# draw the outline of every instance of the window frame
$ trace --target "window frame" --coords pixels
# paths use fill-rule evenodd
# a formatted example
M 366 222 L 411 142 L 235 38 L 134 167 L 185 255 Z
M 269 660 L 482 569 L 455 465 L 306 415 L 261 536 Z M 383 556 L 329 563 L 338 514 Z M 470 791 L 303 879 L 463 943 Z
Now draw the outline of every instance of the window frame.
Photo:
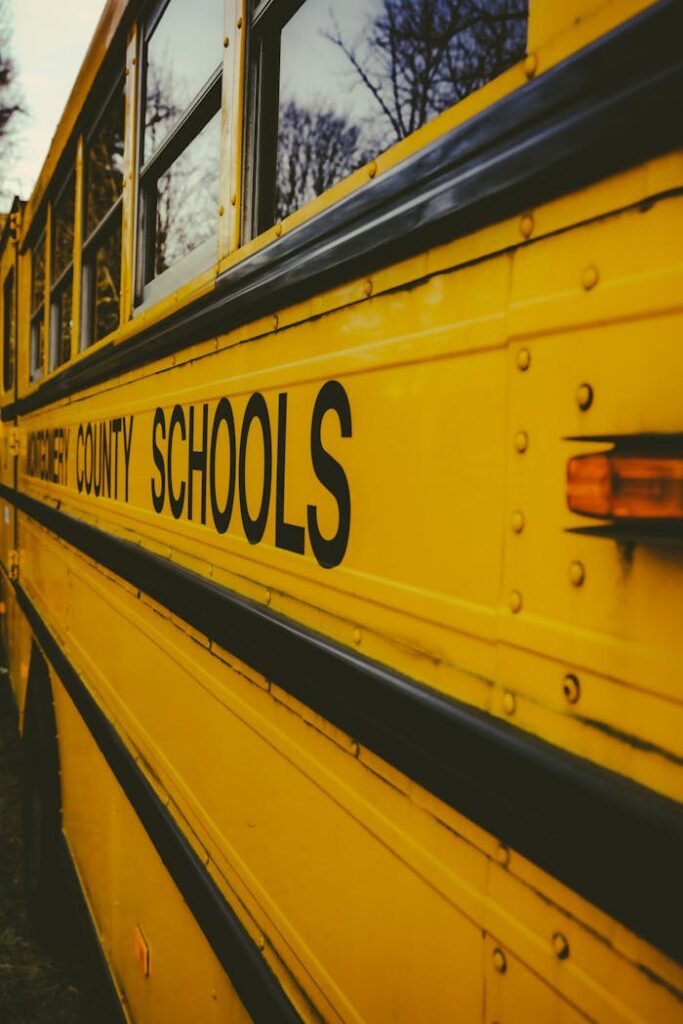
M 138 314 L 210 267 L 218 256 L 220 195 L 215 214 L 215 233 L 160 274 L 153 274 L 154 257 L 157 187 L 158 180 L 190 146 L 215 115 L 222 111 L 225 62 L 224 56 L 186 108 L 178 122 L 144 164 L 139 163 L 144 147 L 146 90 L 147 84 L 147 45 L 172 0 L 158 0 L 140 20 L 138 60 L 139 71 L 137 96 L 136 159 L 135 243 L 133 289 L 133 314 Z M 224 0 L 223 7 L 224 26 L 228 6 Z M 221 136 L 219 157 L 222 153 L 224 141 Z
M 83 168 L 81 179 L 80 254 L 80 280 L 81 284 L 78 350 L 84 352 L 103 341 L 106 336 L 95 338 L 94 331 L 95 320 L 94 311 L 95 288 L 94 267 L 98 244 L 103 240 L 118 214 L 121 218 L 121 239 L 119 255 L 119 321 L 116 330 L 121 326 L 123 317 L 121 280 L 123 272 L 123 206 L 125 191 L 125 170 L 120 194 L 87 236 L 88 174 L 88 155 L 89 147 L 116 92 L 120 90 L 124 106 L 123 135 L 123 161 L 125 169 L 126 123 L 125 80 L 124 66 L 120 66 L 111 85 L 103 96 L 83 137 Z
M 3 363 L 2 376 L 2 391 L 4 396 L 14 391 L 16 380 L 16 364 L 18 317 L 18 300 L 16 284 L 16 267 L 13 263 L 3 278 L 2 285 L 2 356 Z M 11 376 L 8 382 L 8 367 L 11 367 Z
M 64 180 L 52 203 L 51 234 L 49 243 L 51 248 L 50 269 L 51 278 L 55 267 L 56 226 L 55 212 L 71 184 L 73 191 L 73 240 L 70 260 L 60 273 L 58 277 L 50 282 L 46 289 L 49 294 L 49 332 L 47 348 L 48 372 L 56 371 L 73 357 L 74 280 L 75 250 L 77 242 L 76 220 L 77 216 L 77 177 L 74 159 L 72 154 Z M 69 342 L 69 352 L 65 359 L 56 362 L 56 351 L 61 339 L 60 322 L 60 301 L 63 293 L 70 289 L 71 300 L 71 322 Z
M 42 225 L 34 243 L 30 247 L 31 256 L 30 275 L 29 312 L 29 343 L 28 376 L 30 385 L 38 383 L 44 377 L 44 364 L 46 333 L 46 315 L 47 281 L 49 271 L 48 252 L 49 226 L 46 212 L 42 218 Z M 33 310 L 33 295 L 35 271 L 35 253 L 42 245 L 43 251 L 43 282 L 42 299 Z M 39 332 L 41 320 L 43 333 L 43 352 L 41 357 L 39 342 Z M 38 339 L 34 346 L 34 338 Z

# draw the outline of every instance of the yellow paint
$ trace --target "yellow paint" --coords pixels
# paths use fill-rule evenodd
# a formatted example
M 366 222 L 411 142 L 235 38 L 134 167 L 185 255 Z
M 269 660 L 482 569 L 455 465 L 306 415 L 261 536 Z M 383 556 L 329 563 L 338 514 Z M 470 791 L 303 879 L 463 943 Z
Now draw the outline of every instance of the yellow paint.
M 0 482 L 19 489 L 184 566 L 440 691 L 670 797 L 681 798 L 681 562 L 666 551 L 639 546 L 632 552 L 566 531 L 581 522 L 565 508 L 564 475 L 568 457 L 591 447 L 564 439 L 578 435 L 680 430 L 683 198 L 683 155 L 674 153 L 303 301 L 20 418 L 18 462 L 10 449 L 10 424 L 0 424 Z M 0 499 L 3 629 L 17 701 L 24 706 L 32 640 L 8 579 L 12 550 L 19 550 L 22 584 L 305 1020 L 402 1024 L 431 1020 L 523 1024 L 530 1019 L 556 1024 L 675 1024 L 680 1018 L 683 972 L 666 957 L 409 779 L 174 615 L 63 543 Z M 21 256 L 8 244 L 0 253 L 0 282 L 18 259 L 20 304 L 18 368 L 20 394 L 27 394 L 30 224 L 49 210 L 49 185 L 117 30 L 127 65 L 121 328 L 108 340 L 119 347 L 214 287 L 215 276 L 296 227 L 647 5 L 642 0 L 532 4 L 527 59 L 269 231 L 239 247 L 245 5 L 226 4 L 220 238 L 216 265 L 145 311 L 132 311 L 139 34 L 136 3 L 109 2 L 25 214 Z M 54 679 L 64 793 L 64 829 L 126 1012 L 138 1024 L 249 1019 L 59 680 Z M 256 391 L 264 397 L 274 445 L 285 444 L 285 519 L 306 529 L 303 556 L 276 546 L 274 477 L 263 539 L 248 543 L 236 490 L 228 531 L 216 531 L 208 493 L 206 523 L 201 522 L 200 477 L 188 505 L 188 449 L 179 436 L 164 468 L 166 495 L 158 512 L 151 499 L 161 480 L 152 444 L 155 416 L 164 418 L 158 452 L 166 459 L 173 409 L 200 432 L 205 408 L 210 433 L 220 399 L 230 399 L 239 438 L 247 402 Z M 324 537 L 338 528 L 338 506 L 313 472 L 309 437 L 316 398 L 331 379 L 344 386 L 354 427 L 346 438 L 334 413 L 323 419 L 322 441 L 346 473 L 353 507 L 348 545 L 339 566 L 321 568 L 312 544 L 306 509 L 313 505 Z M 110 432 L 122 420 L 106 496 L 85 484 L 85 431 Z M 42 480 L 29 454 L 38 431 L 66 431 L 58 482 Z M 256 430 L 247 444 L 246 501 L 253 514 L 260 499 L 265 454 Z M 168 499 L 168 471 L 186 493 L 177 519 Z M 287 440 L 277 434 L 280 395 L 287 395 Z M 98 360 L 102 344 L 79 354 L 74 343 L 71 363 Z M 77 210 L 82 208 L 82 146 L 77 144 Z M 225 434 L 217 461 L 227 463 Z

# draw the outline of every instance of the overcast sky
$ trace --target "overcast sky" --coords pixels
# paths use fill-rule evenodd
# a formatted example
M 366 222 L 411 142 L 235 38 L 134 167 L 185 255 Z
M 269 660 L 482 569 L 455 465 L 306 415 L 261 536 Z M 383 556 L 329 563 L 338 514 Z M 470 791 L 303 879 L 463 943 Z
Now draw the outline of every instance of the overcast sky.
M 14 22 L 13 47 L 28 113 L 22 120 L 15 164 L 10 173 L 9 190 L 28 198 L 47 153 L 49 145 L 104 6 L 104 0 L 9 0 Z

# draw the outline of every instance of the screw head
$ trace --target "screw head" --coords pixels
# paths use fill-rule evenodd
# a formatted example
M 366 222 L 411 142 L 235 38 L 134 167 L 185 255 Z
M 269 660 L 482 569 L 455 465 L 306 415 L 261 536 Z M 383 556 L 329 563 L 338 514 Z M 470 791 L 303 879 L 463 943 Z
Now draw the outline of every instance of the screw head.
M 519 370 L 523 372 L 527 370 L 531 363 L 531 354 L 528 348 L 525 347 L 518 350 L 516 357 L 516 364 Z
M 532 234 L 534 227 L 534 220 L 532 214 L 526 214 L 522 216 L 520 223 L 520 230 L 523 237 L 528 238 Z
M 510 594 L 508 600 L 509 606 L 512 612 L 516 614 L 521 610 L 523 602 L 521 593 L 514 589 Z
M 524 61 L 524 72 L 527 78 L 532 78 L 535 74 L 537 70 L 538 64 L 537 56 L 533 53 L 527 55 Z
M 375 178 L 377 171 L 377 164 L 375 160 L 372 160 L 367 167 L 368 176 L 371 178 Z
M 515 447 L 518 453 L 523 453 L 527 450 L 529 442 L 529 438 L 526 431 L 518 431 L 515 437 Z
M 577 676 L 572 673 L 567 673 L 564 678 L 562 687 L 564 696 L 568 703 L 575 703 L 579 700 L 580 694 L 580 682 Z
M 563 960 L 568 958 L 570 951 L 568 940 L 561 932 L 555 932 L 552 937 L 552 943 L 553 949 L 558 959 Z
M 524 513 L 520 510 L 516 510 L 512 513 L 511 520 L 511 527 L 513 531 L 518 534 L 524 531 L 525 523 Z
M 222 203 L 219 207 L 218 212 L 219 216 L 221 217 L 225 214 L 225 209 Z
M 272 319 L 273 329 L 277 330 L 279 325 L 279 318 L 277 314 L 274 314 Z
M 236 23 L 238 29 L 241 29 L 242 25 L 242 18 L 243 17 L 239 16 Z
M 573 561 L 569 567 L 569 578 L 572 585 L 579 587 L 584 583 L 585 577 L 585 566 L 579 561 Z
M 502 843 L 498 843 L 495 853 L 495 856 L 498 863 L 503 866 L 508 866 L 510 859 L 510 849 Z
M 279 237 L 282 235 L 283 227 L 282 229 L 282 225 L 280 222 L 276 223 L 274 227 L 274 231 L 276 236 Z
M 232 206 L 236 206 L 237 196 L 236 191 L 231 194 L 230 201 Z
M 594 393 L 593 389 L 589 383 L 583 383 L 578 386 L 576 393 L 576 400 L 579 408 L 584 411 L 588 410 L 593 403 Z
M 229 37 L 227 36 L 225 36 L 223 40 L 223 44 L 224 48 L 227 48 L 229 45 Z
M 593 265 L 589 265 L 583 269 L 581 276 L 581 283 L 583 288 L 588 291 L 595 287 L 599 280 L 599 271 L 597 267 Z
M 363 292 L 366 297 L 369 297 L 372 293 L 373 289 L 373 285 L 372 281 L 368 279 L 364 282 L 363 287 Z
M 269 588 L 266 590 L 266 594 L 265 598 L 266 604 L 270 605 L 272 600 L 272 592 Z
M 358 742 L 353 739 L 350 744 L 350 749 L 353 757 L 358 757 L 360 752 L 360 746 Z
M 492 958 L 494 970 L 501 974 L 505 973 L 507 966 L 506 958 L 503 950 L 497 947 L 493 951 Z
M 505 691 L 503 695 L 503 709 L 507 715 L 513 715 L 516 709 L 516 699 L 515 694 L 510 691 Z
M 354 643 L 358 646 L 361 642 L 361 631 L 357 626 L 354 630 L 353 635 Z

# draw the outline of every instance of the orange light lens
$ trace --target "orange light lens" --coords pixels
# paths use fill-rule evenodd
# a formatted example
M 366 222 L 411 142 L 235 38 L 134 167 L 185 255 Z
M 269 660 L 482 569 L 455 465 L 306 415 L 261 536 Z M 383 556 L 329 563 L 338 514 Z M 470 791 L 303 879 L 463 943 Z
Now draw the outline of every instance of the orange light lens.
M 610 453 L 580 456 L 570 459 L 567 468 L 567 497 L 569 508 L 579 514 L 604 518 L 625 519 L 683 519 L 683 458 L 631 456 Z

